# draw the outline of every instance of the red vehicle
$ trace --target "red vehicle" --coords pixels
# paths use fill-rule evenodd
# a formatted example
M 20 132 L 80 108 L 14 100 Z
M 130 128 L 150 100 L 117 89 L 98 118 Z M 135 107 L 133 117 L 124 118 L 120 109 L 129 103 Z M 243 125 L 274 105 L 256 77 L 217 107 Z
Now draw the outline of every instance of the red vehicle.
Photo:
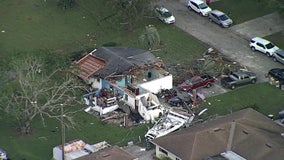
M 178 86 L 180 88 L 185 91 L 187 91 L 203 87 L 207 87 L 207 88 L 211 87 L 214 82 L 215 82 L 215 78 L 209 75 L 204 75 L 200 76 L 195 76 L 188 80 L 187 80 Z

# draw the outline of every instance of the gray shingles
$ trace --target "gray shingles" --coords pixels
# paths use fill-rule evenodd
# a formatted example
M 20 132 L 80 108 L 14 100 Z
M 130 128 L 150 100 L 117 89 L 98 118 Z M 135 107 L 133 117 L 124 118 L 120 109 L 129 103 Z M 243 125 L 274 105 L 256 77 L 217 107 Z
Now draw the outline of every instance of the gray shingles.
M 104 78 L 112 74 L 116 74 L 118 75 L 127 73 L 132 67 L 137 66 L 147 66 L 157 61 L 158 59 L 149 51 L 141 49 L 124 47 L 101 47 L 92 54 L 107 61 L 107 63 L 105 67 L 97 72 L 92 76 L 97 77 L 99 77 Z

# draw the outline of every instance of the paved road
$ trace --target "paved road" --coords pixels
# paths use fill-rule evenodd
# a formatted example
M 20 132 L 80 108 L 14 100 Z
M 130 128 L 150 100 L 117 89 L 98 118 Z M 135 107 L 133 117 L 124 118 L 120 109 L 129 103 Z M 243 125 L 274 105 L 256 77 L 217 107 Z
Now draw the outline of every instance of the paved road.
M 264 74 L 270 69 L 277 67 L 283 68 L 283 65 L 275 62 L 270 58 L 258 52 L 252 52 L 248 46 L 249 31 L 258 30 L 258 33 L 262 33 L 261 28 L 269 28 L 267 27 L 257 27 L 263 25 L 267 26 L 267 23 L 261 23 L 262 19 L 255 22 L 248 23 L 251 27 L 246 27 L 245 23 L 228 28 L 222 28 L 215 24 L 210 22 L 207 17 L 203 17 L 199 15 L 192 11 L 189 11 L 186 7 L 186 0 L 160 0 L 158 3 L 173 11 L 176 18 L 176 22 L 175 25 L 196 38 L 213 47 L 220 51 L 224 55 L 230 59 L 248 67 L 248 69 L 256 73 L 258 77 L 260 82 L 266 81 Z M 284 29 L 284 27 L 280 26 L 275 29 L 267 29 L 272 32 L 277 31 Z M 251 28 L 254 23 L 257 28 Z M 277 25 L 281 24 L 277 20 Z M 263 34 L 259 35 L 263 37 Z

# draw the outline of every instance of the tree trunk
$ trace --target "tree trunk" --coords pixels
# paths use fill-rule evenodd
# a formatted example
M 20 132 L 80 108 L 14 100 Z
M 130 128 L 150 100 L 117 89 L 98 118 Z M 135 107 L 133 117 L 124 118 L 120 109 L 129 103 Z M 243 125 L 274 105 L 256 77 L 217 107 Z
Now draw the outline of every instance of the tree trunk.
M 21 134 L 25 135 L 30 134 L 31 128 L 31 122 L 28 120 L 24 121 L 20 124 L 20 130 Z

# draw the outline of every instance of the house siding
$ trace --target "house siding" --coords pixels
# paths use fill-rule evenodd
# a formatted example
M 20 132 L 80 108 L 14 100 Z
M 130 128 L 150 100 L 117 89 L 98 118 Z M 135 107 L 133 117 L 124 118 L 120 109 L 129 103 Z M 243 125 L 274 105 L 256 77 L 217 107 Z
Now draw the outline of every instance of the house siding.
M 139 87 L 144 88 L 144 89 L 149 91 L 155 94 L 159 92 L 162 89 L 172 89 L 173 87 L 173 79 L 172 75 L 170 75 L 160 78 L 152 80 L 151 81 L 140 84 Z
M 178 160 L 176 159 L 183 160 L 179 158 L 170 152 L 167 151 L 161 147 L 157 145 L 156 146 L 156 150 L 155 148 L 156 152 L 156 157 L 161 158 L 166 156 L 167 157 L 171 158 L 173 160 Z M 161 150 L 161 149 L 167 152 L 167 154 L 163 153 Z

